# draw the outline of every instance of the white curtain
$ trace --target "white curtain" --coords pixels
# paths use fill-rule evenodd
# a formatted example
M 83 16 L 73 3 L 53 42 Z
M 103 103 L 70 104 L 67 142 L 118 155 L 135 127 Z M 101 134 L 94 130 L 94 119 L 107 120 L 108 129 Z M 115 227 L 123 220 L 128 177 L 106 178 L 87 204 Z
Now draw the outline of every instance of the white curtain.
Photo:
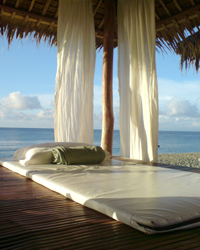
M 57 71 L 56 78 L 55 101 L 55 123 L 54 128 L 55 132 L 55 141 L 82 142 L 93 143 L 93 85 L 95 65 L 95 37 L 93 13 L 91 0 L 59 0 L 58 24 L 57 31 Z
M 118 0 L 118 71 L 119 81 L 120 103 L 120 123 L 121 145 L 121 156 L 148 161 L 157 161 L 158 134 L 158 103 L 157 82 L 155 62 L 155 42 L 156 38 L 155 27 L 155 13 L 154 0 Z

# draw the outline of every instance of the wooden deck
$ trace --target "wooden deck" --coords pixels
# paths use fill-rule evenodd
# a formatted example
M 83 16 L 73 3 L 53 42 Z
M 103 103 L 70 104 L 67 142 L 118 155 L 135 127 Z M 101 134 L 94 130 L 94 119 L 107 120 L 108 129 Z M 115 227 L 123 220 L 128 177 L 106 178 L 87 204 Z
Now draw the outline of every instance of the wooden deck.
M 200 228 L 169 233 L 153 235 L 147 235 L 108 217 L 100 213 L 85 207 L 68 199 L 63 196 L 44 187 L 18 174 L 14 173 L 7 169 L 0 166 L 0 249 L 4 250 L 9 249 L 79 249 L 160 249 L 179 249 L 183 250 L 188 249 L 200 249 Z

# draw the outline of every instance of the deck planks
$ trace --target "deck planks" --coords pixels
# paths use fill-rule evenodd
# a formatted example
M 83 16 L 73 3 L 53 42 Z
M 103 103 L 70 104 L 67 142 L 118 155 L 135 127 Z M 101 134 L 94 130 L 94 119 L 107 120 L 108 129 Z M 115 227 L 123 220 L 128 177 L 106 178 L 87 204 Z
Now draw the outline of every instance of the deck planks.
M 65 197 L 38 184 L 5 168 L 0 167 L 0 249 L 94 249 L 143 249 L 141 250 L 158 249 L 200 249 L 200 228 L 169 233 L 153 235 L 147 235 L 124 224 L 114 220 L 100 213 L 85 207 L 75 202 L 65 198 Z

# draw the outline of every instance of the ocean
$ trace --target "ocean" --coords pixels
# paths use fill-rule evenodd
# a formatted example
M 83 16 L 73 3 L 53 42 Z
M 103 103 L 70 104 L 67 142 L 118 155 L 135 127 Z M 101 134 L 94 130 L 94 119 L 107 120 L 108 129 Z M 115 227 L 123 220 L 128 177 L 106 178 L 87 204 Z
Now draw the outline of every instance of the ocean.
M 54 141 L 54 133 L 53 129 L 23 128 L 0 128 L 0 158 L 8 158 L 12 157 L 15 151 L 21 147 L 28 146 L 26 145 L 36 144 Z M 200 152 L 200 132 L 183 132 L 163 131 L 159 131 L 159 140 L 158 144 L 161 146 L 158 149 L 158 154 L 181 153 L 189 153 Z M 120 155 L 120 134 L 118 130 L 114 130 L 114 134 L 113 151 L 113 155 Z M 94 130 L 94 145 L 99 145 L 100 147 L 101 141 L 101 130 Z

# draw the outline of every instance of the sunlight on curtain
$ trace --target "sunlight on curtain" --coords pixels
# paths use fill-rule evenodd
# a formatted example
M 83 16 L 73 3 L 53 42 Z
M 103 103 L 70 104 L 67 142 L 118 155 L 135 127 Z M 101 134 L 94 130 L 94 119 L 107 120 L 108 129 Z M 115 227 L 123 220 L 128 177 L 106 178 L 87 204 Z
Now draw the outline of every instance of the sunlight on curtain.
M 155 42 L 156 38 L 155 27 L 155 13 L 154 0 L 118 0 L 118 71 L 119 81 L 120 103 L 120 122 L 121 144 L 121 156 L 148 161 L 157 161 L 158 134 L 158 104 L 157 81 L 155 63 Z
M 91 0 L 59 0 L 58 26 L 57 31 L 57 69 L 55 95 L 55 122 L 54 126 L 55 134 L 55 141 L 82 142 L 93 143 L 93 86 L 95 63 L 95 37 L 93 13 Z

